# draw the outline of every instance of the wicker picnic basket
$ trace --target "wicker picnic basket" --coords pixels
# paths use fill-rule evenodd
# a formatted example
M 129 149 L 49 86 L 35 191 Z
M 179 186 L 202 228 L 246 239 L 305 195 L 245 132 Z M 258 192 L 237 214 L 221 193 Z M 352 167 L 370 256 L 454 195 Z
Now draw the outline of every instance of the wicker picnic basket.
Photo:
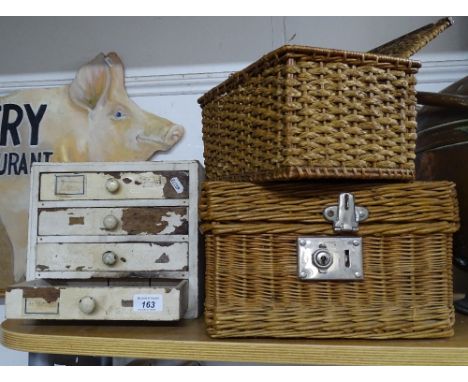
M 432 182 L 355 184 L 279 183 L 266 185 L 216 181 L 204 183 L 200 206 L 206 245 L 206 287 L 205 318 L 208 332 L 211 337 L 292 337 L 315 338 L 428 338 L 447 337 L 453 334 L 454 313 L 452 301 L 452 233 L 458 229 L 458 210 L 454 184 L 446 181 Z M 357 280 L 303 280 L 299 269 L 297 248 L 304 236 L 308 240 L 312 235 L 320 240 L 350 239 L 354 246 L 356 238 L 362 237 L 362 270 L 359 274 L 352 269 Z M 354 194 L 356 206 L 365 206 L 368 210 L 368 219 L 359 223 L 359 230 L 346 238 L 335 232 L 322 215 L 323 208 L 336 205 L 338 194 L 344 191 Z M 354 266 L 356 261 L 353 256 L 346 266 Z
M 290 45 L 275 50 L 205 94 L 198 102 L 202 105 L 204 153 L 207 178 L 211 180 L 263 181 L 302 178 L 315 178 L 412 179 L 414 175 L 414 157 L 416 120 L 415 74 L 420 66 L 418 62 L 388 56 Z
M 414 179 L 414 173 L 416 114 L 415 75 L 421 64 L 405 58 L 424 46 L 452 23 L 448 18 L 436 22 L 375 49 L 380 54 L 287 45 L 271 52 L 243 70 L 234 74 L 198 100 L 202 108 L 204 151 L 207 180 L 262 181 L 309 178 Z

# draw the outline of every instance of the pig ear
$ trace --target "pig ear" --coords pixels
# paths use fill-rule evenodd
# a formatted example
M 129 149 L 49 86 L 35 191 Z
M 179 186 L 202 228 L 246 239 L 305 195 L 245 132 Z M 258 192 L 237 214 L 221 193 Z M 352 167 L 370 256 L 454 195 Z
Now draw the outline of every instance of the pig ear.
M 73 102 L 80 106 L 85 108 L 90 111 L 94 109 L 100 100 L 102 100 L 106 95 L 109 88 L 111 78 L 110 77 L 109 68 L 106 62 L 106 57 L 101 53 L 89 63 L 81 67 L 77 73 L 75 78 L 69 88 L 69 95 Z
M 114 52 L 111 52 L 106 55 L 105 60 L 108 65 L 109 66 L 112 78 L 112 86 L 116 87 L 117 86 L 124 86 L 125 81 L 124 76 L 124 68 L 123 63 L 118 55 Z
M 120 58 L 117 53 L 113 52 L 109 52 L 106 56 L 105 59 L 109 66 L 114 67 L 112 66 L 116 66 L 122 69 L 123 69 L 123 64 Z

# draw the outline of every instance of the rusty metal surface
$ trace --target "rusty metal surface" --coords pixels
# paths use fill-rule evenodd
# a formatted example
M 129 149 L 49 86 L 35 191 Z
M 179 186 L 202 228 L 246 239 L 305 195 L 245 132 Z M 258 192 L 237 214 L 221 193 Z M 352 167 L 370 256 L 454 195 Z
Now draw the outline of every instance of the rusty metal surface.
M 188 234 L 188 227 L 187 208 L 183 207 L 151 208 L 145 208 L 137 207 L 124 209 L 122 215 L 122 229 L 131 235 L 144 233 L 159 234 L 167 230 L 172 234 L 177 234 L 179 235 Z M 173 223 L 170 221 L 171 216 L 175 218 Z

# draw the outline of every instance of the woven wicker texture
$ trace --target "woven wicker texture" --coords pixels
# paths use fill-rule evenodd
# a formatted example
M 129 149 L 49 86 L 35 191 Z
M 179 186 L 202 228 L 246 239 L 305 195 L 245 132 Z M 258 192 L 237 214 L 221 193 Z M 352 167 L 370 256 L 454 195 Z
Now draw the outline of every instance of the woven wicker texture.
M 424 47 L 441 33 L 453 24 L 453 19 L 449 17 L 443 18 L 434 23 L 429 24 L 423 27 L 402 36 L 370 51 L 372 53 L 388 55 L 405 58 L 408 58 Z
M 420 182 L 400 184 L 355 185 L 277 184 L 264 187 L 247 183 L 208 182 L 204 186 L 201 207 L 206 235 L 206 287 L 205 318 L 209 334 L 214 337 L 293 337 L 316 338 L 429 338 L 446 337 L 453 334 L 454 313 L 452 302 L 452 233 L 459 228 L 454 184 L 449 182 Z M 333 234 L 330 225 L 321 216 L 323 208 L 337 203 L 338 191 L 354 192 L 356 204 L 369 208 L 369 219 L 361 223 L 358 235 L 363 235 L 364 279 L 359 281 L 300 281 L 297 275 L 296 242 L 299 234 Z
M 233 75 L 226 81 L 203 96 L 199 101 L 202 106 L 204 151 L 207 179 L 212 180 L 242 180 L 257 181 L 306 178 L 412 179 L 414 175 L 414 158 L 416 117 L 415 74 L 420 65 L 413 61 L 371 54 L 295 46 L 285 46 L 267 55 L 244 70 Z

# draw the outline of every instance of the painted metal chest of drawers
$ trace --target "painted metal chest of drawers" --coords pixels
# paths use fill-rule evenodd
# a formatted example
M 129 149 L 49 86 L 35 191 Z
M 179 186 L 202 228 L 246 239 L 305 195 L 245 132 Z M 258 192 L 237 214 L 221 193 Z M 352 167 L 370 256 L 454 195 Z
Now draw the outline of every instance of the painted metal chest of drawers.
M 203 264 L 199 255 L 198 203 L 199 187 L 203 178 L 203 167 L 196 161 L 165 162 L 35 164 L 32 169 L 27 282 L 13 286 L 7 293 L 7 318 L 101 319 L 132 320 L 171 320 L 196 317 L 201 313 Z

